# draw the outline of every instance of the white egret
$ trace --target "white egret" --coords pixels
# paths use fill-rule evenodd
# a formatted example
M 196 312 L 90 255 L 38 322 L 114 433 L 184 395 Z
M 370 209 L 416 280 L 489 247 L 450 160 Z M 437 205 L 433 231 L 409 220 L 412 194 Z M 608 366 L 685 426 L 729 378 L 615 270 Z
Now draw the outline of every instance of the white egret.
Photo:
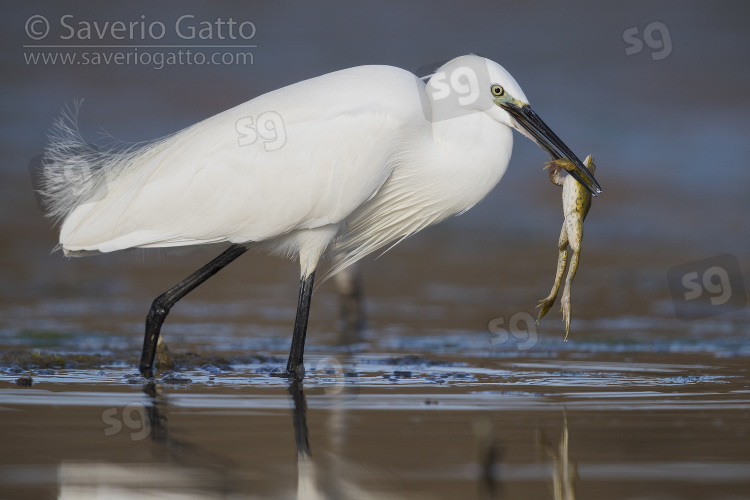
M 511 157 L 513 128 L 540 145 L 553 160 L 567 157 L 579 168 L 571 174 L 595 194 L 602 190 L 583 164 L 532 110 L 522 90 L 510 74 L 495 62 L 470 54 L 446 62 L 426 83 L 406 70 L 388 66 L 361 66 L 330 73 L 267 93 L 160 140 L 130 147 L 95 149 L 85 143 L 70 116 L 57 120 L 44 156 L 42 190 L 50 216 L 61 222 L 59 241 L 65 255 L 73 256 L 135 248 L 171 247 L 223 243 L 231 245 L 214 260 L 154 300 L 148 315 L 140 371 L 150 377 L 162 322 L 176 302 L 251 247 L 258 245 L 275 254 L 300 258 L 300 291 L 287 372 L 298 379 L 304 376 L 303 353 L 315 270 L 322 258 L 337 256 L 326 278 L 385 245 L 392 245 L 428 226 L 469 209 L 486 196 L 502 177 Z

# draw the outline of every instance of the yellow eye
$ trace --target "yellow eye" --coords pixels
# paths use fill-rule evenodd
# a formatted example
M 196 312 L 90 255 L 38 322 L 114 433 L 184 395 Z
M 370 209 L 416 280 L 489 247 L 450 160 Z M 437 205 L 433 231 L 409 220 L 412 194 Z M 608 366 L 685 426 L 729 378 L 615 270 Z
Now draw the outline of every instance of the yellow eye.
M 493 96 L 498 97 L 503 96 L 504 94 L 504 90 L 502 86 L 498 85 L 492 85 L 491 90 Z

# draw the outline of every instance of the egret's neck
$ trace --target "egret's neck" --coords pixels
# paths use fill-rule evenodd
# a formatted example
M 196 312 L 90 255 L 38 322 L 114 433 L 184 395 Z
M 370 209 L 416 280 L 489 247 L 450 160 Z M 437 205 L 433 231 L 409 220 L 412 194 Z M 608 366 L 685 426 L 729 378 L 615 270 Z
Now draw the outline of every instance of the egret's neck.
M 435 180 L 439 180 L 446 190 L 450 191 L 456 202 L 457 211 L 466 210 L 482 199 L 499 181 L 505 172 L 510 159 L 513 141 L 511 128 L 494 120 L 485 113 L 477 112 L 432 123 L 432 132 L 436 155 L 431 168 L 435 175 Z

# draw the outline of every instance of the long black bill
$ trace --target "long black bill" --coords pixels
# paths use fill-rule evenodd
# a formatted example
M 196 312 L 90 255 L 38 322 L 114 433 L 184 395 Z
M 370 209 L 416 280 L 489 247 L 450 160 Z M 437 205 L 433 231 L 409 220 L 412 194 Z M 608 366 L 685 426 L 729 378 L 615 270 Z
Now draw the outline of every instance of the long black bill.
M 593 175 L 583 164 L 580 160 L 562 141 L 541 119 L 528 104 L 520 107 L 512 105 L 502 105 L 532 136 L 536 143 L 554 160 L 566 158 L 573 162 L 577 167 L 577 171 L 568 171 L 571 175 L 595 196 L 603 190 Z

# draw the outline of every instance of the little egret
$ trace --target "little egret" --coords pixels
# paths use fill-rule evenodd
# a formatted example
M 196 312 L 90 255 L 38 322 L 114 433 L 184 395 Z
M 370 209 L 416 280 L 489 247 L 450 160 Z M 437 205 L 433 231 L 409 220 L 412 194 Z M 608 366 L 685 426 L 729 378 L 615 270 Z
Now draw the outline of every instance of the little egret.
M 286 373 L 300 380 L 304 375 L 303 354 L 315 271 L 322 258 L 333 258 L 326 278 L 386 245 L 393 245 L 424 228 L 471 208 L 486 196 L 502 177 L 511 157 L 513 128 L 535 142 L 554 160 L 566 158 L 579 167 L 570 173 L 594 195 L 602 189 L 584 165 L 533 111 L 519 85 L 503 67 L 483 57 L 468 54 L 445 63 L 426 82 L 403 69 L 387 66 L 361 66 L 330 73 L 269 92 L 160 140 L 144 144 L 98 148 L 87 145 L 76 128 L 74 116 L 64 114 L 55 124 L 44 156 L 41 191 L 49 215 L 61 223 L 59 245 L 68 257 L 136 248 L 229 244 L 228 248 L 215 259 L 155 299 L 148 313 L 140 369 L 145 377 L 153 376 L 153 361 L 162 323 L 176 302 L 249 249 L 257 245 L 274 254 L 300 259 L 300 291 Z

